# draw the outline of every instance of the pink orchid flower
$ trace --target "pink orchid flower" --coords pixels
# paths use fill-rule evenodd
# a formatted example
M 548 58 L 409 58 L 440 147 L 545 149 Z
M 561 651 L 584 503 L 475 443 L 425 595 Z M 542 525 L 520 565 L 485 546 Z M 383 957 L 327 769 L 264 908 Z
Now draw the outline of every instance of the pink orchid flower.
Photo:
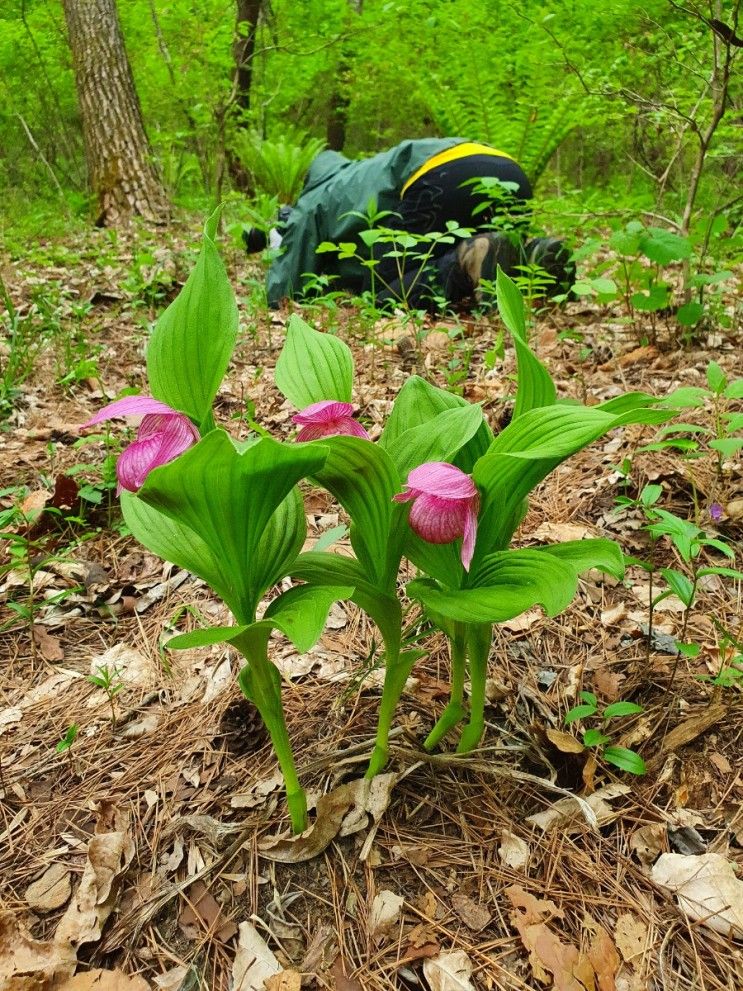
M 297 435 L 297 440 L 301 442 L 339 435 L 357 436 L 369 440 L 369 436 L 366 430 L 352 418 L 356 407 L 350 403 L 330 400 L 326 400 L 311 404 L 292 418 L 292 422 L 299 424 L 302 428 Z
M 188 417 L 165 404 L 150 397 L 142 396 L 130 396 L 114 402 L 106 406 L 84 424 L 83 429 L 110 419 L 131 416 L 143 416 L 136 440 L 123 451 L 117 462 L 116 471 L 118 482 L 117 495 L 124 489 L 135 492 L 143 485 L 150 471 L 173 460 L 199 440 L 199 432 Z
M 479 510 L 479 494 L 471 478 L 455 466 L 441 462 L 427 462 L 409 472 L 405 492 L 395 495 L 394 500 L 398 502 L 413 501 L 408 522 L 414 532 L 423 539 L 431 543 L 444 544 L 462 537 L 461 562 L 468 572 L 473 557 L 477 531 L 477 514 Z

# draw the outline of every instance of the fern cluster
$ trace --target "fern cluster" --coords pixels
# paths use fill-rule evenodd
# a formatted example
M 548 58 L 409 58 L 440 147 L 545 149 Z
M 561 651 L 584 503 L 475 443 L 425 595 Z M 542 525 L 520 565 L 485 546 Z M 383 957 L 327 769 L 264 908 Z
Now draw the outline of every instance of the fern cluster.
M 324 147 L 324 142 L 298 131 L 284 135 L 276 139 L 264 139 L 257 131 L 247 131 L 237 135 L 234 140 L 235 150 L 243 166 L 249 173 L 257 190 L 277 198 L 279 203 L 291 204 L 297 199 L 301 191 L 305 176 L 313 160 Z

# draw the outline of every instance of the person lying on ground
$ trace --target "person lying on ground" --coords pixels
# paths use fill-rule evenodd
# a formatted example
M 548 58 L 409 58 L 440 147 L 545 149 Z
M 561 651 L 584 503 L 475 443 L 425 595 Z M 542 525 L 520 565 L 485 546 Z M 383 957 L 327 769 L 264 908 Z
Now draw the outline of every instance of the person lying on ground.
M 435 310 L 477 299 L 480 282 L 494 279 L 498 264 L 510 275 L 519 275 L 519 266 L 537 265 L 553 279 L 553 295 L 567 291 L 574 280 L 574 266 L 565 243 L 554 238 L 527 239 L 532 191 L 529 180 L 517 162 L 505 152 L 460 138 L 406 140 L 369 160 L 351 161 L 336 151 L 321 152 L 311 165 L 301 194 L 295 206 L 282 208 L 279 227 L 271 232 L 272 246 L 280 246 L 267 275 L 268 303 L 275 309 L 285 299 L 304 299 L 307 285 L 317 284 L 317 276 L 332 277 L 332 286 L 357 294 L 374 286 L 378 305 L 404 302 L 415 308 Z M 422 238 L 418 251 L 405 252 L 404 267 L 394 242 L 386 235 L 367 248 L 360 234 L 370 228 L 370 203 L 381 218 L 374 226 Z M 446 232 L 449 223 L 475 232 L 455 244 L 425 239 L 426 235 Z M 244 232 L 247 250 L 260 250 L 266 243 L 257 231 Z M 336 245 L 352 242 L 356 247 L 352 253 L 316 250 L 327 242 Z M 489 202 L 483 191 L 493 187 L 497 191 Z

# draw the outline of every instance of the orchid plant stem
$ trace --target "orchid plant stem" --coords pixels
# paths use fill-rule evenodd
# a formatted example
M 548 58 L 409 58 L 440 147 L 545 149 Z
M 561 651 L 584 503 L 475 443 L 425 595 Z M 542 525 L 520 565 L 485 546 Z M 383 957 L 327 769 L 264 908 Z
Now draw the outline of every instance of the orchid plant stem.
M 456 623 L 450 640 L 451 660 L 451 690 L 450 699 L 442 714 L 437 721 L 424 743 L 424 749 L 429 750 L 433 749 L 447 733 L 463 719 L 465 715 L 463 700 L 466 669 L 466 626 L 461 623 Z
M 255 704 L 268 730 L 284 780 L 288 808 L 294 834 L 302 833 L 307 827 L 307 810 L 306 795 L 299 782 L 281 700 L 281 681 L 279 672 L 267 657 L 266 648 L 269 633 L 265 630 L 254 633 L 254 627 L 232 642 L 244 653 L 248 663 L 241 671 L 238 678 L 241 690 L 246 697 Z
M 375 743 L 365 778 L 370 779 L 382 771 L 389 758 L 388 739 L 396 707 L 415 660 L 418 655 L 414 652 L 400 653 L 396 656 L 388 654 Z
M 487 665 L 492 639 L 492 626 L 488 624 L 469 626 L 467 639 L 471 688 L 470 689 L 470 713 L 469 720 L 462 732 L 457 748 L 457 753 L 467 753 L 478 747 L 485 730 L 484 713 L 486 689 Z

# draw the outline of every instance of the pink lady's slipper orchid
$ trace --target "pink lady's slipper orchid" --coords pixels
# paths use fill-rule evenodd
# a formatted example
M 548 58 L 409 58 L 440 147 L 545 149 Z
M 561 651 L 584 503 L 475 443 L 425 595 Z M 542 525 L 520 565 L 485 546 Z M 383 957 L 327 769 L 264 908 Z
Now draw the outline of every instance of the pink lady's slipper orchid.
M 413 469 L 408 475 L 406 491 L 394 496 L 396 502 L 413 501 L 408 522 L 414 532 L 423 539 L 431 543 L 446 544 L 462 536 L 461 562 L 468 572 L 474 552 L 477 529 L 477 515 L 479 508 L 479 494 L 471 478 L 459 469 L 447 463 L 430 462 Z
M 175 459 L 200 439 L 198 431 L 187 416 L 152 398 L 144 396 L 130 396 L 114 402 L 104 407 L 82 427 L 86 428 L 113 418 L 132 416 L 142 416 L 137 439 L 124 450 L 118 460 L 116 468 L 118 482 L 117 495 L 124 489 L 135 492 L 143 485 L 150 471 Z
M 301 442 L 310 441 L 332 436 L 341 435 L 357 436 L 368 440 L 369 436 L 366 430 L 352 418 L 356 408 L 351 403 L 329 400 L 325 400 L 310 405 L 292 418 L 292 422 L 299 424 L 302 428 L 299 432 L 296 439 Z

